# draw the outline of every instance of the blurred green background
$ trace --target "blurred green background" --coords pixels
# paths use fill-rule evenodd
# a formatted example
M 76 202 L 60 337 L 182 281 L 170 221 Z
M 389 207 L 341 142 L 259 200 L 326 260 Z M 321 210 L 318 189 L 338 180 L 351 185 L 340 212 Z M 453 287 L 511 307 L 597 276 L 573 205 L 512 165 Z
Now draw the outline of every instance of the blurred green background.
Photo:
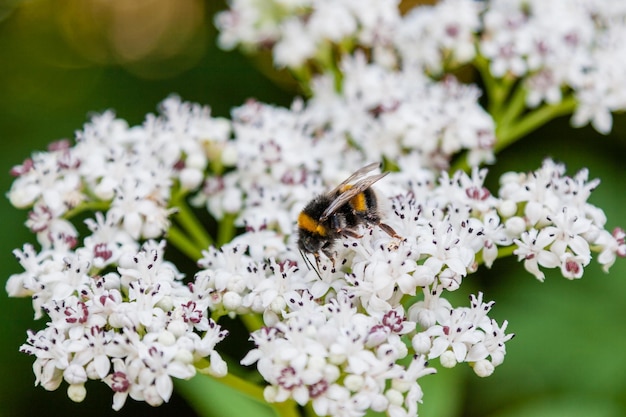
M 285 83 L 262 74 L 258 65 L 237 53 L 217 50 L 211 15 L 224 4 L 214 1 L 186 0 L 20 0 L 0 2 L 0 189 L 6 192 L 12 184 L 9 169 L 54 140 L 73 137 L 73 132 L 81 127 L 89 113 L 112 109 L 131 124 L 138 124 L 167 96 L 174 93 L 187 100 L 210 105 L 215 115 L 228 116 L 230 109 L 253 97 L 264 102 L 288 105 L 294 94 Z M 465 305 L 468 293 L 483 290 L 487 299 L 497 300 L 492 315 L 500 322 L 506 319 L 516 336 L 507 346 L 508 356 L 492 377 L 481 380 L 463 366 L 424 379 L 425 403 L 420 412 L 421 417 L 470 416 L 582 416 L 609 417 L 626 415 L 626 260 L 619 260 L 608 275 L 592 263 L 582 280 L 570 282 L 551 272 L 543 284 L 538 282 L 511 258 L 469 278 L 455 297 Z M 111 411 L 111 393 L 103 383 L 89 383 L 87 400 L 77 405 L 66 398 L 65 385 L 55 393 L 33 387 L 32 359 L 17 350 L 24 341 L 26 329 L 42 326 L 34 322 L 29 299 L 9 299 L 2 289 L 0 295 L 0 417 L 41 415 L 43 409 L 74 416 L 195 415 L 189 404 L 176 395 L 169 404 L 155 408 L 129 400 L 122 412 Z M 606 210 L 609 228 L 626 225 L 624 210 L 626 206 L 626 119 L 618 115 L 612 135 L 604 137 L 589 128 L 573 130 L 566 119 L 556 120 L 502 153 L 490 176 L 492 190 L 497 188 L 497 174 L 509 170 L 531 170 L 537 168 L 546 155 L 567 163 L 569 175 L 586 166 L 593 177 L 601 177 L 602 183 L 592 196 L 592 202 Z M 32 239 L 23 225 L 27 213 L 11 208 L 5 198 L 0 203 L 4 238 L 0 242 L 0 263 L 3 279 L 21 270 L 10 252 Z M 234 415 L 217 409 L 215 415 Z

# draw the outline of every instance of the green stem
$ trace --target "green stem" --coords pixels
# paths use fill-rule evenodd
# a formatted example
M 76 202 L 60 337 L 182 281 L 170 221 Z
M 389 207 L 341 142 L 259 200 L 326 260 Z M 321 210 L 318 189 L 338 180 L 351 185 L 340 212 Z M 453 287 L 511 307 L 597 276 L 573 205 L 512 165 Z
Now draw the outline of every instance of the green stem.
M 311 81 L 312 77 L 311 70 L 308 63 L 304 63 L 300 68 L 294 68 L 290 69 L 290 73 L 297 82 L 303 92 L 304 96 L 308 97 L 312 97 L 311 85 Z
M 508 125 L 518 118 L 524 111 L 526 107 L 526 103 L 527 89 L 521 84 L 519 84 L 511 95 L 511 97 L 507 104 L 500 114 L 500 118 L 496 120 L 496 126 L 504 126 Z
M 186 202 L 184 192 L 179 192 L 171 199 L 171 205 L 177 209 L 177 211 L 174 218 L 187 234 L 187 235 L 191 237 L 197 246 L 204 249 L 208 248 L 213 242 L 211 237 L 207 232 L 203 224 L 202 224 Z
M 498 249 L 498 253 L 496 259 L 499 259 L 513 255 L 514 250 L 518 248 L 518 246 L 516 245 L 512 245 L 504 247 L 499 247 Z M 484 262 L 482 252 L 480 252 L 476 254 L 475 261 L 478 266 L 482 265 Z
M 496 83 L 497 85 L 496 79 L 492 77 L 489 68 L 489 64 L 486 58 L 480 55 L 478 55 L 475 60 L 475 67 L 479 72 L 485 86 L 485 90 L 487 94 L 487 99 L 490 104 L 496 102 L 495 94 L 496 89 L 497 91 Z
M 483 81 L 488 101 L 487 105 L 489 114 L 491 115 L 496 125 L 496 148 L 500 139 L 498 132 L 499 128 L 510 123 L 524 111 L 526 92 L 524 87 L 518 83 L 516 88 L 512 94 L 511 90 L 516 84 L 516 79 L 510 75 L 499 78 L 494 78 L 489 69 L 489 62 L 485 57 L 478 55 L 474 61 L 474 65 L 479 72 Z M 467 161 L 466 153 L 462 153 L 450 167 L 449 172 L 453 173 L 460 170 L 461 171 L 470 172 L 470 167 Z
M 250 333 L 261 328 L 265 325 L 260 315 L 252 313 L 248 314 L 239 315 L 239 317 L 247 329 Z
M 236 213 L 225 213 L 218 226 L 217 237 L 217 247 L 220 247 L 225 244 L 229 242 L 233 239 L 236 230 L 235 225 Z
M 494 146 L 494 152 L 497 153 L 526 135 L 555 118 L 572 113 L 576 107 L 577 103 L 576 99 L 572 96 L 566 96 L 560 103 L 549 105 L 544 105 L 526 113 L 522 114 L 524 108 L 525 92 L 523 86 L 518 86 L 512 98 L 510 103 L 505 110 L 499 110 L 492 116 L 496 124 L 496 142 Z M 453 173 L 458 170 L 462 170 L 468 172 L 470 168 L 464 155 L 461 155 L 450 168 L 450 172 Z
M 191 259 L 195 261 L 201 258 L 202 254 L 201 250 L 197 244 L 189 240 L 188 236 L 182 231 L 174 225 L 171 225 L 168 230 L 167 235 L 167 240 L 175 247 Z
M 341 57 L 351 55 L 355 48 L 355 44 L 354 40 L 348 38 L 333 47 L 327 65 L 326 71 L 331 73 L 334 79 L 334 87 L 336 92 L 340 94 L 342 93 L 343 89 L 344 74 L 340 66 Z
M 509 245 L 511 246 L 502 247 L 498 249 L 498 254 L 497 258 L 499 259 L 505 257 L 513 255 L 514 254 L 513 252 L 519 247 L 516 245 Z
M 301 417 L 296 403 L 292 400 L 290 400 L 280 403 L 272 403 L 271 405 L 275 410 L 279 416 L 286 417 Z
M 494 148 L 494 152 L 498 152 L 554 118 L 571 113 L 575 109 L 577 102 L 573 96 L 568 96 L 560 102 L 556 104 L 542 106 L 525 114 L 516 122 L 509 125 L 499 125 L 496 129 L 497 141 Z
M 96 212 L 99 211 L 107 211 L 110 206 L 110 201 L 104 201 L 98 200 L 96 201 L 90 201 L 84 202 L 80 204 L 72 209 L 67 211 L 64 216 L 67 220 L 83 212 L 88 211 Z
M 503 108 L 503 104 L 508 97 L 515 80 L 514 78 L 506 75 L 502 78 L 494 78 L 489 69 L 489 62 L 485 57 L 478 55 L 474 61 L 475 65 L 479 72 L 484 83 L 487 94 L 488 102 L 488 112 L 496 119 L 498 119 Z
M 304 406 L 304 410 L 305 416 L 310 417 L 317 417 L 317 413 L 313 410 L 312 404 L 313 403 L 309 402 Z

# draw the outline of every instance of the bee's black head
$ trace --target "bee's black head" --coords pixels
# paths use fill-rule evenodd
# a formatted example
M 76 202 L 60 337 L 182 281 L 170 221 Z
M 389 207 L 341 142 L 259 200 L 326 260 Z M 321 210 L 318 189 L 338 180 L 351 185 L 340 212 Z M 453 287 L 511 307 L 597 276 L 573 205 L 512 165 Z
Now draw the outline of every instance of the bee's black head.
M 300 228 L 299 231 L 298 246 L 301 251 L 305 253 L 318 253 L 321 249 L 321 248 L 327 244 L 327 239 L 319 234 Z

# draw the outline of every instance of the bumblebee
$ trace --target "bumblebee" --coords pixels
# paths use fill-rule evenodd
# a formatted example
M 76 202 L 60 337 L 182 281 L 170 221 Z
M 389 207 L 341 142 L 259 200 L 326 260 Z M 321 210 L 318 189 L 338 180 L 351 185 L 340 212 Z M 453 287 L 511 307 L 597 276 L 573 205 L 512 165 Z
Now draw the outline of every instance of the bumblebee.
M 335 241 L 341 237 L 349 237 L 358 238 L 363 237 L 355 230 L 360 224 L 376 225 L 392 237 L 397 238 L 401 237 L 391 227 L 382 222 L 378 211 L 376 194 L 370 187 L 388 173 L 384 173 L 363 177 L 368 173 L 379 167 L 380 163 L 373 163 L 359 169 L 331 191 L 316 197 L 305 206 L 298 217 L 298 246 L 304 258 L 306 253 L 312 253 L 315 257 L 318 264 L 320 251 L 333 261 L 332 247 Z

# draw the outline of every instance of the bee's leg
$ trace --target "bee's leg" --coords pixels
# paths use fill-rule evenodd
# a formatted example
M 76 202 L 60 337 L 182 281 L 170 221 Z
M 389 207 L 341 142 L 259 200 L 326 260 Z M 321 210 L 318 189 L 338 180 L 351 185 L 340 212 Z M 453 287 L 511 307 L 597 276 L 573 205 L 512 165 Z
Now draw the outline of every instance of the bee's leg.
M 397 234 L 395 230 L 390 226 L 380 221 L 377 223 L 380 228 L 393 238 L 402 239 L 403 239 L 401 236 Z
M 312 253 L 316 261 L 316 265 L 313 265 L 312 261 L 308 258 L 307 254 L 300 250 L 301 257 L 302 257 L 306 265 L 309 270 L 314 270 L 318 277 L 321 279 L 321 276 L 319 270 L 319 254 L 316 252 Z
M 362 235 L 358 233 L 351 229 L 345 228 L 347 225 L 345 220 L 339 216 L 335 215 L 329 218 L 332 229 L 337 233 L 344 236 L 355 238 L 362 238 Z
M 321 249 L 323 253 L 327 256 L 327 258 L 331 260 L 333 271 L 335 268 L 335 258 L 334 260 L 335 253 L 330 249 L 332 249 L 332 245 L 328 241 Z M 318 270 L 319 268 L 319 254 L 316 253 L 316 260 L 318 264 Z
M 320 256 L 318 252 L 314 252 L 314 256 L 316 264 L 316 266 L 315 270 L 318 276 L 321 280 L 320 269 Z
M 392 227 L 382 222 L 381 218 L 377 213 L 373 212 L 369 212 L 361 215 L 361 218 L 367 223 L 371 225 L 375 224 L 393 238 L 399 239 L 403 240 L 403 238 L 399 235 L 397 233 Z
M 360 234 L 359 234 L 354 231 L 350 229 L 343 229 L 339 231 L 342 235 L 349 237 L 355 238 L 356 239 L 361 238 L 364 236 Z

